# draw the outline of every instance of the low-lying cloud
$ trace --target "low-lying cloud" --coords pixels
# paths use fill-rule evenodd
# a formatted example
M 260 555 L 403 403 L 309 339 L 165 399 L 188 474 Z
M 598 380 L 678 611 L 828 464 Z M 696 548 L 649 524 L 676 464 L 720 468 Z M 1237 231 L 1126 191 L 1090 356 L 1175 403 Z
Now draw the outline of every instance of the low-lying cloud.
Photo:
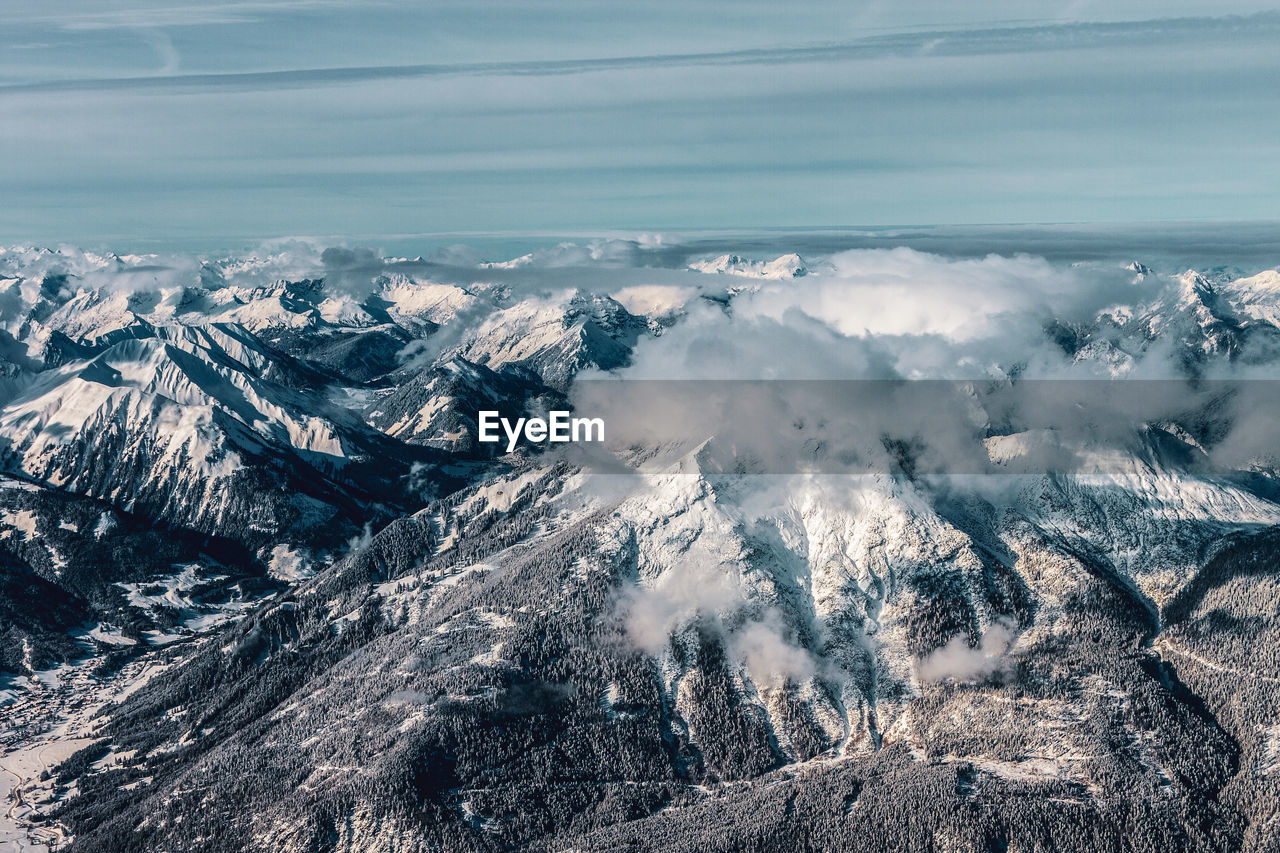
M 718 562 L 695 547 L 688 561 L 665 571 L 654 585 L 635 587 L 627 592 L 620 604 L 627 638 L 637 647 L 650 655 L 659 656 L 667 649 L 673 634 L 697 622 L 719 632 L 731 658 L 744 666 L 757 685 L 779 685 L 787 680 L 802 681 L 816 674 L 817 666 L 811 654 L 795 642 L 777 609 L 766 608 L 761 612 L 753 606 L 740 583 L 737 566 Z
M 787 681 L 802 682 L 816 675 L 817 667 L 811 654 L 790 639 L 779 615 L 773 610 L 768 610 L 762 619 L 745 623 L 729 636 L 729 647 L 735 658 L 743 662 L 752 679 L 757 685 L 778 686 Z
M 1007 655 L 1016 639 L 1015 631 L 1007 625 L 994 623 L 983 635 L 977 647 L 971 647 L 965 634 L 953 635 L 946 645 L 918 660 L 916 667 L 916 674 L 920 681 L 933 683 L 947 680 L 966 681 L 982 681 L 1006 670 L 1010 665 Z
M 627 636 L 636 646 L 652 655 L 658 655 L 666 648 L 673 631 L 690 622 L 700 613 L 713 615 L 734 610 L 745 602 L 735 567 L 721 564 L 711 558 L 699 559 L 694 551 L 689 561 L 664 573 L 654 585 L 637 587 L 629 591 L 622 602 Z

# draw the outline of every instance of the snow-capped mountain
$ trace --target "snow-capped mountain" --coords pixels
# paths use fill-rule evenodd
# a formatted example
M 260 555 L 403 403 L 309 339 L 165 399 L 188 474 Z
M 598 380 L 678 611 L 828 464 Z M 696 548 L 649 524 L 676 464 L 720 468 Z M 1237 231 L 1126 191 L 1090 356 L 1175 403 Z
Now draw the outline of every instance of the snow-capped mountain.
M 1266 411 L 1253 415 L 1222 381 L 1259 383 L 1280 365 L 1280 279 L 1275 271 L 1160 270 L 1158 261 L 1065 266 L 1028 258 L 949 259 L 900 251 L 750 257 L 665 249 L 661 266 L 638 246 L 600 251 L 564 245 L 506 262 L 432 262 L 294 247 L 243 259 L 186 259 L 24 249 L 0 251 L 0 682 L 2 761 L 18 760 L 23 824 L 80 850 L 1059 849 L 1269 850 L 1278 840 L 1280 636 L 1274 595 L 1280 497 Z M 478 410 L 515 418 L 571 406 L 581 375 L 690 381 L 701 418 L 649 398 L 635 418 L 678 417 L 672 430 L 633 430 L 592 458 L 526 443 L 510 454 L 476 442 Z M 964 417 L 944 421 L 983 465 L 938 474 L 928 415 L 788 409 L 766 394 L 749 424 L 716 422 L 720 397 L 751 403 L 725 376 L 736 378 L 963 379 Z M 1176 390 L 1136 414 L 1095 411 L 1071 383 L 1157 380 Z M 811 460 L 868 452 L 861 470 L 762 470 L 759 442 L 797 442 Z M 1057 380 L 1045 410 L 1016 411 L 998 391 Z M 1074 424 L 1043 422 L 1060 411 L 1078 413 Z
M 110 345 L 90 358 L 44 371 L 7 406 L 0 418 L 0 436 L 7 468 L 49 486 L 110 501 L 128 511 L 142 511 L 150 517 L 212 533 L 233 525 L 247 537 L 288 537 L 295 526 L 308 530 L 350 515 L 352 495 L 369 493 L 368 461 L 375 454 L 395 453 L 385 438 L 344 409 L 305 400 L 298 392 L 259 377 L 240 340 L 214 329 L 166 328 L 151 339 L 129 339 Z M 274 471 L 264 480 L 262 468 Z
M 564 389 L 578 371 L 587 367 L 611 369 L 626 365 L 631 349 L 641 336 L 654 333 L 658 328 L 632 315 L 610 297 L 572 291 L 549 300 L 523 301 L 494 313 L 482 322 L 461 347 L 460 354 L 474 363 L 497 369 L 507 365 L 527 367 L 537 373 L 548 386 Z
M 505 365 L 496 371 L 456 356 L 424 370 L 412 371 L 409 377 L 371 403 L 367 415 L 369 422 L 389 435 L 413 443 L 446 449 L 457 456 L 485 452 L 477 442 L 478 423 L 474 413 L 484 410 L 499 411 L 503 417 L 516 417 L 528 409 L 550 410 L 558 402 L 563 409 L 563 396 L 544 385 L 540 376 L 529 367 Z
M 735 254 L 727 254 L 712 258 L 693 262 L 689 265 L 690 269 L 707 274 L 722 274 L 761 279 L 786 279 L 802 277 L 808 273 L 808 266 L 799 255 L 792 253 L 777 257 L 771 261 L 754 260 L 745 258 Z

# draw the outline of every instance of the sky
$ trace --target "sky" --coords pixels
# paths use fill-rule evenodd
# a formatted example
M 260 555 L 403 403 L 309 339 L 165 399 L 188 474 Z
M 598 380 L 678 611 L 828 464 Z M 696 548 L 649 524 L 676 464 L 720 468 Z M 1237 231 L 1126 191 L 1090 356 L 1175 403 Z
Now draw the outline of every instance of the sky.
M 0 29 L 0 245 L 29 242 L 121 247 L 212 245 L 295 235 L 374 241 L 438 234 L 544 233 L 969 224 L 1276 220 L 1280 215 L 1280 6 L 1243 0 L 946 2 L 593 2 L 562 0 L 392 2 L 319 0 L 178 3 L 174 0 L 9 0 Z

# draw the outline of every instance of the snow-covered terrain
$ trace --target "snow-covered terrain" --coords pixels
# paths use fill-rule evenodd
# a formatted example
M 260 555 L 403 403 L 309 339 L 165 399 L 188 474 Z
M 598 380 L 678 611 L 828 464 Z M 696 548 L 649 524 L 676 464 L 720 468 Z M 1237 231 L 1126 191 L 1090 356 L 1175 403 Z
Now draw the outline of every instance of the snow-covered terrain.
M 1280 550 L 1280 498 L 1271 383 L 1280 369 L 1280 273 L 1163 266 L 1159 257 L 1060 263 L 1025 255 L 952 258 L 899 249 L 824 252 L 601 241 L 481 261 L 458 251 L 434 261 L 294 243 L 247 258 L 142 256 L 22 247 L 0 250 L 0 700 L 9 809 L 0 843 L 67 842 L 76 850 L 154 849 L 777 849 L 799 837 L 811 849 L 841 849 L 850 838 L 891 838 L 899 849 L 1270 849 L 1277 839 L 1280 648 L 1274 557 Z M 584 379 L 613 381 L 606 447 L 495 451 L 476 440 L 478 410 L 517 417 L 591 402 Z M 859 409 L 796 380 L 872 381 L 916 389 Z

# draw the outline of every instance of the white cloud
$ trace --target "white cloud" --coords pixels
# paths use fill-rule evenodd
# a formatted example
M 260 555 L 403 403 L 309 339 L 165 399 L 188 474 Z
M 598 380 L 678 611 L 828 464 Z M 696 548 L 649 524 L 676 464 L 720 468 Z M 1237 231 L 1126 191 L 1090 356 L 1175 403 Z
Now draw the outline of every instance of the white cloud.
M 997 623 L 992 625 L 982 637 L 978 647 L 971 647 L 963 634 L 954 635 L 946 645 L 919 660 L 916 667 L 917 677 L 924 682 L 938 682 L 949 679 L 960 681 L 973 681 L 985 679 L 1005 669 L 1010 665 L 1006 655 L 1016 641 L 1015 633 L 1009 626 Z
M 637 647 L 651 654 L 659 654 L 666 646 L 673 630 L 689 622 L 700 612 L 710 616 L 735 610 L 745 601 L 737 577 L 737 569 L 722 564 L 695 548 L 690 550 L 682 564 L 666 572 L 654 586 L 631 588 L 621 603 L 628 637 Z
M 776 612 L 770 610 L 762 620 L 749 622 L 736 630 L 729 636 L 729 645 L 732 653 L 743 662 L 753 681 L 758 685 L 777 686 L 787 680 L 801 682 L 815 675 L 817 668 L 814 660 L 810 653 L 787 639 L 784 629 Z

